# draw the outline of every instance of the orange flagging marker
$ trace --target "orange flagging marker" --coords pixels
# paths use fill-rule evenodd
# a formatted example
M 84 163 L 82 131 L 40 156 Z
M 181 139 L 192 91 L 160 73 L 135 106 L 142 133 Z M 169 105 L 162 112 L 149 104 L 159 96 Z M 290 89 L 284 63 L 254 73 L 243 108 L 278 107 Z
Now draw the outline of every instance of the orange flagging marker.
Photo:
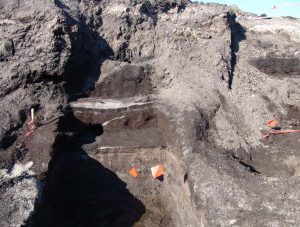
M 33 132 L 33 130 L 29 130 L 31 131 L 26 132 L 25 136 L 27 137 L 31 135 Z
M 287 130 L 270 131 L 266 134 L 264 135 L 263 136 L 264 139 L 270 137 L 272 135 L 286 134 L 293 133 L 300 133 L 300 130 L 287 129 Z
M 276 127 L 277 123 L 278 125 L 278 121 L 274 119 L 271 120 L 267 122 L 266 121 L 266 125 L 267 125 L 273 128 Z
M 161 176 L 164 175 L 164 170 L 162 165 L 158 165 L 153 167 L 152 166 L 151 170 L 153 178 L 156 178 Z
M 129 172 L 131 176 L 136 177 L 138 176 L 138 171 L 136 167 L 131 167 L 133 168 L 130 168 Z

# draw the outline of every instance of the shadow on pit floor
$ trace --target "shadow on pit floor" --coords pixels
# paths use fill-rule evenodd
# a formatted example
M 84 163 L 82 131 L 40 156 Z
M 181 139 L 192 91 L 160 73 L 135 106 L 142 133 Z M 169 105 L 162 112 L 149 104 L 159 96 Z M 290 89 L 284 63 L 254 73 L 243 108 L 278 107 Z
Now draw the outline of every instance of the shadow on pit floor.
M 97 161 L 92 158 L 82 149 L 82 145 L 88 143 L 93 142 L 103 131 L 101 125 L 95 126 L 87 126 L 72 117 L 70 118 L 63 118 L 68 120 L 62 123 L 60 127 L 68 125 L 69 129 L 64 128 L 62 135 L 56 144 L 54 154 L 49 166 L 49 171 L 45 179 L 45 183 L 40 200 L 36 202 L 34 213 L 27 222 L 26 226 L 50 227 L 68 227 L 119 226 L 126 227 L 133 226 L 145 212 L 145 206 L 126 189 L 126 184 L 118 178 L 116 174 L 106 168 Z M 66 133 L 72 128 L 81 129 L 72 135 L 70 140 L 70 132 Z

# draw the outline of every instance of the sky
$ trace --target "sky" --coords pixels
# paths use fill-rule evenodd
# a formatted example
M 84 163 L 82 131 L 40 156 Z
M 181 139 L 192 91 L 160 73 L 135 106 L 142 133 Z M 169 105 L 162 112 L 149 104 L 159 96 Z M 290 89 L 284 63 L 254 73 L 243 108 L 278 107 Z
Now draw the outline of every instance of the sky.
M 291 16 L 295 17 L 300 18 L 300 0 L 286 0 L 288 1 L 280 0 L 201 0 L 197 2 L 201 2 L 201 1 L 206 3 L 210 2 L 214 2 L 222 4 L 232 5 L 236 5 L 243 11 L 251 12 L 255 13 L 259 15 L 264 14 L 262 13 L 267 14 L 267 16 L 277 17 L 280 16 Z M 274 6 L 276 6 L 276 9 L 273 9 Z M 196 2 L 198 1 L 193 1 Z

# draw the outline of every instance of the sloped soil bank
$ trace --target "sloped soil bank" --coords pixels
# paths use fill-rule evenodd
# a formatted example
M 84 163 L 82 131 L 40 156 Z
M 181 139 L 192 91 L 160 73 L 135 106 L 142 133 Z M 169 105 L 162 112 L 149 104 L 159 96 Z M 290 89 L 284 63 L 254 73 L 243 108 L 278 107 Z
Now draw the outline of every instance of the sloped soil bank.
M 300 176 L 300 142 L 299 144 L 300 137 L 300 133 L 295 133 L 287 135 L 285 134 L 281 135 L 271 136 L 267 139 L 263 141 L 266 147 L 266 148 L 263 152 L 258 150 L 252 154 L 252 160 L 257 169 L 263 174 L 267 176 Z M 286 107 L 287 116 L 281 116 L 280 123 L 277 129 L 298 129 L 300 122 L 300 110 L 295 106 L 291 105 Z
M 100 124 L 89 125 L 83 123 L 71 114 L 59 120 L 59 135 L 56 141 L 53 157 L 49 165 L 49 170 L 45 182 L 45 186 L 41 198 L 37 203 L 34 214 L 28 222 L 28 226 L 150 226 L 175 226 L 184 219 L 188 219 L 190 214 L 182 218 L 179 214 L 181 208 L 187 212 L 191 211 L 184 177 L 184 173 L 173 153 L 173 147 L 170 143 L 171 135 L 163 136 L 171 132 L 169 126 L 164 123 L 163 115 L 159 113 L 154 116 L 151 127 L 157 130 L 157 135 L 162 137 L 163 143 L 135 146 L 130 146 L 131 142 L 119 141 L 120 144 L 126 142 L 127 147 L 117 146 L 113 147 L 107 146 L 103 147 L 97 142 L 108 133 Z M 165 176 L 159 179 L 152 179 L 150 168 L 158 164 L 162 164 L 166 171 Z M 133 166 L 139 168 L 139 175 L 135 178 L 128 174 L 128 169 Z M 144 130 L 149 127 L 149 120 L 146 127 L 138 123 L 139 129 L 135 128 L 130 124 L 131 130 Z M 141 142 L 145 139 L 141 132 L 140 137 Z M 153 117 L 153 109 L 149 109 Z M 164 128 L 156 127 L 161 124 Z M 113 136 L 112 131 L 108 136 Z M 157 142 L 157 138 L 152 139 Z M 133 118 L 127 120 L 132 121 Z
M 271 177 L 283 177 L 300 176 L 300 142 L 300 133 L 291 133 L 293 134 L 272 135 L 266 139 L 262 139 L 264 146 L 263 148 L 250 149 L 248 152 L 242 151 L 238 151 L 238 153 L 234 155 L 236 159 L 238 155 L 241 164 L 245 165 L 250 171 L 255 172 L 264 176 Z M 298 129 L 300 122 L 300 112 L 299 108 L 293 105 L 288 105 L 290 106 L 286 106 L 286 111 L 287 115 L 279 117 L 279 125 L 271 131 L 277 130 L 284 129 Z M 268 133 L 266 131 L 262 133 Z

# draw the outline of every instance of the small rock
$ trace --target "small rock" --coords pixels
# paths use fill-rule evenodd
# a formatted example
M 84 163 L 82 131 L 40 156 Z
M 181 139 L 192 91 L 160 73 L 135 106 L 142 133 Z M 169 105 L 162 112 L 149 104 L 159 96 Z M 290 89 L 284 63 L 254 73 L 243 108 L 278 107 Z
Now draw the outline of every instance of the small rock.
M 14 55 L 14 45 L 12 41 L 10 40 L 5 40 L 1 41 L 0 39 L 0 61 L 6 60 L 9 56 L 10 57 Z
M 36 53 L 33 51 L 29 52 L 28 56 L 29 54 L 29 57 L 31 57 L 35 56 Z

